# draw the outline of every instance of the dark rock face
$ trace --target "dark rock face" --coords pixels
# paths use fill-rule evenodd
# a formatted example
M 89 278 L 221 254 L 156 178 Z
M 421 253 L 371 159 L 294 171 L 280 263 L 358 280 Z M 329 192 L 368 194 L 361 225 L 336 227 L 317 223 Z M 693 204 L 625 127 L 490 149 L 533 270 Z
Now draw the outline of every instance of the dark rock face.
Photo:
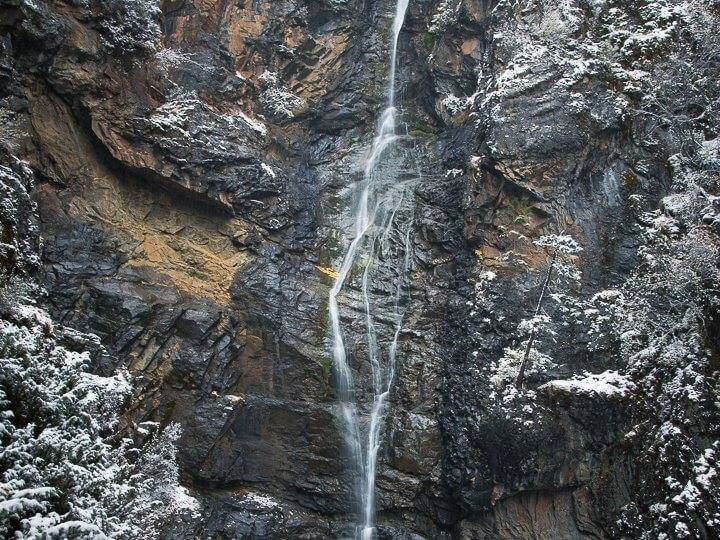
M 392 1 L 232 1 L 163 0 L 160 13 L 130 10 L 143 24 L 119 29 L 107 2 L 0 0 L 0 66 L 3 163 L 21 157 L 41 180 L 34 191 L 44 245 L 42 265 L 54 315 L 66 325 L 99 335 L 106 349 L 135 375 L 136 396 L 124 419 L 129 430 L 142 421 L 178 422 L 184 431 L 178 446 L 184 484 L 203 502 L 203 521 L 177 524 L 168 537 L 261 538 L 337 538 L 350 533 L 353 514 L 352 478 L 334 416 L 335 398 L 326 324 L 328 288 L 347 241 L 352 185 L 383 99 Z M 669 149 L 650 138 L 649 117 L 629 114 L 637 98 L 617 70 L 633 59 L 606 58 L 590 45 L 603 42 L 610 5 L 534 2 L 526 8 L 482 0 L 412 1 L 401 43 L 399 71 L 401 112 L 413 141 L 406 150 L 417 162 L 411 291 L 378 476 L 378 511 L 381 538 L 605 538 L 613 535 L 612 521 L 638 488 L 634 452 L 621 440 L 632 420 L 627 396 L 587 397 L 546 384 L 552 379 L 619 367 L 612 354 L 588 354 L 584 335 L 557 339 L 558 370 L 532 379 L 533 398 L 513 405 L 532 409 L 531 427 L 500 410 L 489 367 L 510 343 L 518 321 L 533 309 L 532 287 L 507 257 L 514 252 L 540 268 L 546 259 L 527 240 L 552 232 L 571 232 L 585 247 L 581 261 L 583 295 L 624 280 L 635 267 L 640 240 L 631 197 L 642 196 L 653 209 L 670 188 Z M 13 217 L 3 214 L 2 262 L 34 237 L 5 224 Z M 359 327 L 347 335 L 352 366 L 362 376 L 364 335 Z M 488 269 L 497 275 L 487 303 L 474 306 L 476 285 Z M 13 160 L 15 173 L 0 174 L 6 192 L 23 193 L 8 184 L 22 177 L 22 167 Z M 124 32 L 125 46 L 117 46 L 117 30 Z

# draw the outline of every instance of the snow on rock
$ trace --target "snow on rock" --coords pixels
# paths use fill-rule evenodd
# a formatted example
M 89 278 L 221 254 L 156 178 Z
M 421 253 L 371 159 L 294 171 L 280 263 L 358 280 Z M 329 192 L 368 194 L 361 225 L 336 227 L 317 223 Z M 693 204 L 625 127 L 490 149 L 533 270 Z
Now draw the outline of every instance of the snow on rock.
M 172 514 L 177 515 L 183 512 L 188 512 L 192 515 L 198 517 L 200 516 L 200 503 L 196 498 L 192 496 L 186 488 L 182 486 L 175 486 L 171 493 L 169 506 Z
M 53 324 L 47 313 L 35 306 L 24 304 L 18 304 L 10 307 L 10 315 L 17 321 L 31 327 L 40 327 L 47 333 L 52 332 L 53 328 Z
M 177 99 L 169 101 L 161 105 L 152 112 L 147 121 L 159 131 L 163 133 L 169 133 L 176 132 L 184 136 L 189 138 L 190 134 L 187 130 L 191 122 L 191 118 L 194 113 L 202 108 L 200 100 L 192 96 L 182 96 Z
M 219 113 L 201 99 L 196 91 L 176 94 L 155 109 L 146 117 L 137 117 L 133 121 L 136 126 L 148 140 L 163 141 L 164 147 L 173 148 L 172 141 L 182 144 L 205 145 L 209 152 L 215 148 L 214 153 L 218 155 L 233 155 L 238 145 L 238 141 L 243 141 L 249 138 L 266 138 L 267 130 L 264 124 L 241 111 L 235 111 L 231 114 Z
M 461 5 L 458 0 L 442 0 L 428 26 L 428 31 L 433 34 L 441 34 L 447 30 L 452 25 L 456 22 Z
M 448 114 L 452 117 L 456 116 L 468 110 L 472 104 L 473 98 L 460 97 L 450 94 L 443 98 L 441 102 Z
M 243 502 L 252 504 L 254 506 L 261 508 L 270 510 L 279 508 L 280 504 L 272 498 L 266 495 L 253 492 L 249 492 L 243 497 Z
M 263 162 L 261 165 L 262 171 L 267 175 L 273 179 L 277 177 L 277 174 L 271 166 Z
M 557 380 L 551 381 L 541 386 L 540 390 L 552 394 L 567 394 L 598 398 L 623 398 L 628 396 L 635 388 L 635 384 L 624 375 L 619 374 L 618 372 L 609 370 L 599 374 L 593 374 L 580 378 L 565 380 Z
M 267 129 L 265 125 L 258 120 L 254 119 L 250 117 L 246 114 L 239 110 L 238 115 L 246 125 L 260 135 L 264 137 L 267 135 Z
M 261 96 L 261 101 L 264 111 L 269 115 L 271 119 L 280 124 L 284 124 L 296 117 L 297 114 L 304 109 L 307 105 L 305 101 L 287 90 L 281 83 L 276 73 L 269 71 L 265 71 L 258 80 L 263 89 Z

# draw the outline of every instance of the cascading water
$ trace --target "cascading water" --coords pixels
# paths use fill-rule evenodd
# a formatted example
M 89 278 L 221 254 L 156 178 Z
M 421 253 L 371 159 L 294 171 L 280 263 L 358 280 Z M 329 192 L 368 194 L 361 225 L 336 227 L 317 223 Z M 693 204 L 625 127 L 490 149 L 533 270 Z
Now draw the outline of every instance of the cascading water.
M 360 476 L 357 490 L 361 522 L 356 531 L 356 538 L 370 540 L 376 536 L 375 519 L 375 484 L 377 460 L 383 424 L 395 369 L 395 362 L 403 319 L 403 299 L 411 264 L 412 209 L 408 212 L 405 208 L 408 204 L 408 187 L 395 176 L 382 174 L 380 166 L 400 138 L 396 131 L 397 110 L 395 106 L 398 41 L 410 0 L 398 0 L 392 28 L 387 105 L 379 120 L 376 135 L 366 160 L 354 218 L 354 234 L 345 254 L 339 271 L 329 295 L 329 309 L 332 338 L 332 353 L 336 377 L 340 413 L 345 439 L 353 465 Z M 361 291 L 367 338 L 367 354 L 372 375 L 372 401 L 365 411 L 361 409 L 347 356 L 340 318 L 338 299 L 359 256 L 366 256 L 361 285 Z M 372 271 L 380 266 L 390 267 L 394 263 L 395 290 L 388 315 L 382 323 L 376 323 L 375 304 L 372 299 Z M 389 328 L 384 356 L 381 344 L 379 325 Z M 398 218 L 402 214 L 407 216 L 403 219 Z

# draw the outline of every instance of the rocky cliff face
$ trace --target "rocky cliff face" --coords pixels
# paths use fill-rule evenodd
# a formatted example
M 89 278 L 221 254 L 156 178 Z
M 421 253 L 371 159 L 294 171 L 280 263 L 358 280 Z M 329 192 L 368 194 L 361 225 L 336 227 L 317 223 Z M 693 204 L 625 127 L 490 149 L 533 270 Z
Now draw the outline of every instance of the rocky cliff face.
M 387 42 L 394 2 L 326 0 L 164 0 L 157 10 L 151 2 L 0 0 L 0 64 L 3 159 L 23 159 L 41 181 L 34 191 L 44 246 L 42 264 L 52 312 L 63 324 L 99 335 L 109 354 L 94 367 L 104 373 L 124 364 L 135 377 L 135 398 L 124 419 L 130 431 L 146 421 L 178 422 L 184 431 L 178 444 L 183 483 L 203 502 L 203 520 L 176 524 L 169 537 L 268 538 L 337 538 L 351 533 L 354 520 L 352 480 L 334 417 L 335 398 L 326 324 L 328 291 L 347 242 L 352 194 L 382 101 L 387 67 Z M 416 169 L 411 291 L 378 476 L 380 536 L 392 538 L 605 538 L 651 530 L 660 520 L 636 526 L 629 515 L 664 502 L 664 487 L 647 484 L 655 453 L 642 465 L 643 447 L 670 418 L 683 425 L 692 443 L 688 464 L 708 450 L 719 435 L 711 381 L 718 368 L 717 305 L 707 300 L 697 332 L 699 401 L 685 394 L 683 418 L 647 409 L 653 399 L 678 400 L 662 384 L 689 365 L 667 363 L 663 375 L 632 368 L 631 356 L 610 347 L 591 349 L 588 330 L 567 323 L 546 351 L 555 367 L 533 372 L 521 393 L 504 394 L 495 384 L 497 361 L 514 341 L 518 322 L 534 310 L 538 287 L 532 276 L 548 264 L 548 255 L 531 241 L 549 233 L 572 234 L 585 249 L 576 263 L 583 276 L 572 292 L 579 299 L 625 283 L 638 269 L 638 248 L 645 245 L 638 209 L 653 210 L 678 184 L 684 140 L 708 150 L 707 164 L 717 157 L 713 71 L 719 65 L 696 31 L 716 23 L 717 7 L 710 2 L 499 2 L 479 0 L 412 0 L 400 47 L 398 99 Z M 633 374 L 608 392 L 584 391 L 588 374 L 612 369 Z M 689 534 L 711 536 L 715 498 L 704 493 L 705 506 Z M 351 363 L 362 380 L 363 328 L 347 335 Z M 700 62 L 684 78 L 676 43 L 689 43 Z M 702 261 L 717 269 L 717 229 L 709 224 Z M 716 193 L 717 168 L 703 165 L 705 195 Z M 715 287 L 711 270 L 692 298 Z

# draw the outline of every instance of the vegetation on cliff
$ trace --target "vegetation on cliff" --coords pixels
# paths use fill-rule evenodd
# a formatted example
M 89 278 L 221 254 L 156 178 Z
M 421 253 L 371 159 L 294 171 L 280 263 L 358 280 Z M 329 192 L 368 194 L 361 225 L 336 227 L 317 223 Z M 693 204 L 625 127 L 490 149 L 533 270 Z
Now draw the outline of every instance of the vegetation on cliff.
M 26 164 L 6 154 L 8 166 L 0 166 L 0 188 L 4 194 L 0 216 L 0 233 L 3 239 L 2 249 L 5 255 L 0 276 L 0 536 L 20 538 L 156 538 L 173 514 L 193 510 L 193 501 L 179 488 L 175 449 L 178 427 L 171 426 L 148 435 L 140 447 L 117 431 L 119 414 L 131 392 L 131 380 L 127 371 L 121 370 L 110 376 L 92 374 L 93 358 L 104 353 L 97 337 L 54 324 L 41 306 L 44 292 L 36 280 L 39 247 L 35 204 L 27 197 L 34 178 Z

